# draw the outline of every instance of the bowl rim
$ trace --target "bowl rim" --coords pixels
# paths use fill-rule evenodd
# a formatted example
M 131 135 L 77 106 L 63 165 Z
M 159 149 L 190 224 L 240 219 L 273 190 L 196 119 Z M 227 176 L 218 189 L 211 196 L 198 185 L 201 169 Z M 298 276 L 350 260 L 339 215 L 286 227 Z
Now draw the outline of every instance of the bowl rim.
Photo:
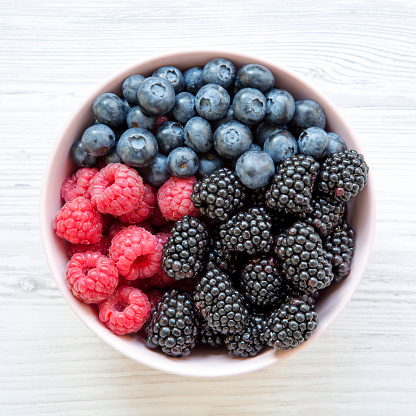
M 207 370 L 197 373 L 190 371 L 190 367 L 180 365 L 181 360 L 173 359 L 172 364 L 167 367 L 164 361 L 147 361 L 133 354 L 114 338 L 115 336 L 102 325 L 101 329 L 85 318 L 83 306 L 68 290 L 65 282 L 57 277 L 60 273 L 57 259 L 53 256 L 54 244 L 49 229 L 51 221 L 47 214 L 47 190 L 54 165 L 55 157 L 61 145 L 62 140 L 71 128 L 72 122 L 83 114 L 87 105 L 91 105 L 96 96 L 109 89 L 109 85 L 119 83 L 121 88 L 120 80 L 125 78 L 137 72 L 137 67 L 146 65 L 153 68 L 157 68 L 157 62 L 176 59 L 185 55 L 196 55 L 207 56 L 205 62 L 214 57 L 226 57 L 232 61 L 244 59 L 248 63 L 254 63 L 273 68 L 272 72 L 277 72 L 304 84 L 314 95 L 314 99 L 324 108 L 330 109 L 337 116 L 343 127 L 354 143 L 354 149 L 365 156 L 364 152 L 354 133 L 341 112 L 335 105 L 331 99 L 300 75 L 287 68 L 259 56 L 243 52 L 224 49 L 191 49 L 177 49 L 170 52 L 154 55 L 125 67 L 114 73 L 106 79 L 86 97 L 82 98 L 76 110 L 71 114 L 61 130 L 50 151 L 42 179 L 40 193 L 39 214 L 41 237 L 43 247 L 48 265 L 54 279 L 59 289 L 72 310 L 90 330 L 113 348 L 129 358 L 139 363 L 164 372 L 177 375 L 195 377 L 215 377 L 230 376 L 259 370 L 278 362 L 282 362 L 301 351 L 320 336 L 333 324 L 350 302 L 362 279 L 370 257 L 375 234 L 376 218 L 376 203 L 375 190 L 371 170 L 366 188 L 369 203 L 366 208 L 370 222 L 368 226 L 367 236 L 359 265 L 359 269 L 354 271 L 361 276 L 351 286 L 349 291 L 350 295 L 333 310 L 330 317 L 325 323 L 318 326 L 319 331 L 315 331 L 310 340 L 305 342 L 295 349 L 288 352 L 280 352 L 270 359 L 259 362 L 250 358 L 241 360 L 242 366 L 235 366 L 220 368 L 214 372 Z

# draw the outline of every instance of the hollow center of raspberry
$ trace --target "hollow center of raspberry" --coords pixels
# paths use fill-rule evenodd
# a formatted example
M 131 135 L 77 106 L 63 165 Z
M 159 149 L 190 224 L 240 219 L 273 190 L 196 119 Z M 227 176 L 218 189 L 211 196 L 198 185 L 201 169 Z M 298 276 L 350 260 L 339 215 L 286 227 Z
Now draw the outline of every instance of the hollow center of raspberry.
M 123 301 L 124 300 L 119 300 L 114 306 L 114 311 L 121 312 L 123 312 L 128 305 L 127 302 Z

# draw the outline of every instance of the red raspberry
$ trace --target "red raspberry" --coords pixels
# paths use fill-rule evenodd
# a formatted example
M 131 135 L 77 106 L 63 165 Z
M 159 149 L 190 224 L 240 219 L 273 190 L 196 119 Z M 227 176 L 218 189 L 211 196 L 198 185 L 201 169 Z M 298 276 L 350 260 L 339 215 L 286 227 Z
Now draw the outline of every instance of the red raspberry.
M 169 224 L 173 224 L 173 222 L 169 220 L 164 217 L 163 216 L 158 205 L 156 205 L 155 209 L 151 217 L 150 216 L 150 221 L 153 225 L 157 226 L 161 226 Z
M 144 187 L 142 178 L 138 175 L 137 171 L 123 164 L 116 163 L 108 165 L 99 171 L 92 180 L 90 185 L 91 199 L 92 203 L 96 206 L 98 211 L 118 216 L 122 215 L 130 211 L 143 200 Z
M 90 201 L 82 197 L 78 197 L 66 203 L 56 215 L 54 221 L 53 226 L 58 236 L 74 244 L 94 244 L 99 242 L 103 226 L 101 215 L 94 207 Z
M 158 204 L 163 216 L 167 219 L 177 221 L 185 215 L 195 216 L 199 216 L 199 211 L 193 204 L 190 198 L 193 190 L 193 184 L 197 182 L 195 177 L 183 179 L 171 176 L 172 177 L 159 188 L 157 199 L 158 199 Z
M 84 253 L 88 251 L 99 252 L 103 255 L 108 255 L 108 251 L 111 244 L 110 237 L 102 236 L 99 242 L 95 244 L 76 244 L 68 243 L 67 251 L 71 258 L 75 253 Z
M 127 286 L 119 286 L 110 297 L 99 304 L 99 318 L 105 325 L 109 329 L 116 335 L 124 335 L 138 331 L 148 319 L 150 315 L 150 304 L 147 296 L 139 289 Z
M 155 208 L 156 204 L 156 190 L 152 187 L 150 185 L 144 184 L 144 192 L 143 199 L 134 209 L 123 215 L 119 216 L 120 221 L 132 224 L 141 222 L 149 218 L 152 214 Z
M 118 282 L 118 273 L 117 269 L 111 260 L 99 252 L 86 251 L 88 252 L 74 254 L 68 263 L 66 273 L 67 285 L 75 297 L 88 304 L 93 303 L 98 303 L 108 298 L 113 293 L 117 286 Z
M 132 225 L 122 230 L 116 234 L 112 241 L 109 251 L 110 258 L 113 260 L 120 274 L 130 280 L 141 278 L 149 277 L 161 270 L 161 264 L 162 250 L 157 238 L 146 230 L 142 228 Z
M 158 231 L 161 233 L 164 233 L 171 234 L 172 230 L 175 225 L 175 222 L 172 221 L 167 224 L 163 226 L 159 227 Z
M 168 277 L 163 270 L 160 270 L 160 271 L 156 273 L 152 276 L 150 278 L 150 283 L 152 287 L 157 287 L 162 288 L 170 286 L 175 282 L 175 279 Z M 159 243 L 161 246 L 161 251 L 163 248 L 163 246 L 170 236 L 170 234 L 166 233 L 159 233 L 155 235 L 158 239 Z
M 138 334 L 144 337 L 146 337 L 145 327 L 150 320 L 153 312 L 156 308 L 158 303 L 162 300 L 163 296 L 162 292 L 156 289 L 154 289 L 147 292 L 146 292 L 150 305 L 151 308 L 148 320 L 146 322 L 138 332 Z
M 153 132 L 154 135 L 157 129 L 160 125 L 161 124 L 167 121 L 169 121 L 169 118 L 167 116 L 163 115 L 161 116 L 157 116 L 157 121 L 156 126 Z
M 111 240 L 114 238 L 117 233 L 123 229 L 128 228 L 131 224 L 127 224 L 120 221 L 116 221 L 116 222 L 112 224 L 109 230 L 108 234 Z M 133 224 L 138 227 L 143 228 L 150 233 L 153 234 L 153 230 L 150 223 L 148 223 L 150 222 L 145 220 L 140 223 L 137 224 Z
M 77 170 L 73 175 L 66 178 L 61 187 L 61 195 L 63 199 L 67 202 L 77 197 L 81 196 L 87 199 L 91 200 L 91 195 L 89 189 L 90 183 L 93 177 L 98 173 L 98 169 L 92 168 L 82 168 Z

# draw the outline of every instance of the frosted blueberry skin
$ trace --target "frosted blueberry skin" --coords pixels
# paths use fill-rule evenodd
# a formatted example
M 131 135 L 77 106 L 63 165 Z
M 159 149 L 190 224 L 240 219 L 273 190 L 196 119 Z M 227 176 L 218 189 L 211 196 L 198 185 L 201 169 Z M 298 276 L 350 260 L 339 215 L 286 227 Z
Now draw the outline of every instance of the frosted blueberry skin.
M 144 181 L 151 186 L 158 188 L 164 184 L 170 177 L 170 174 L 167 167 L 167 157 L 159 152 L 153 162 L 149 165 L 143 168 L 141 168 L 139 173 L 143 176 Z
M 185 85 L 185 81 L 184 77 L 182 73 L 178 68 L 171 66 L 165 66 L 157 69 L 152 75 L 152 77 L 158 77 L 164 79 L 170 83 L 174 90 L 175 94 L 177 94 L 184 91 Z
M 343 140 L 340 136 L 335 133 L 331 132 L 328 133 L 328 139 L 329 139 L 327 151 L 326 156 L 331 156 L 336 153 L 340 153 L 345 151 L 347 148 L 344 141 Z
M 204 84 L 216 84 L 226 89 L 229 89 L 233 87 L 236 77 L 236 69 L 234 64 L 229 60 L 225 58 L 214 58 L 205 65 L 202 73 L 202 77 Z
M 263 147 L 266 140 L 271 134 L 277 131 L 283 130 L 284 126 L 283 125 L 279 125 L 271 124 L 266 121 L 264 121 L 255 129 L 254 134 L 253 141 L 260 146 Z
M 190 93 L 186 92 L 182 92 L 177 94 L 175 98 L 175 104 L 172 110 L 172 114 L 175 119 L 179 122 L 185 124 L 189 120 L 196 115 L 195 106 L 195 97 Z
M 264 94 L 268 93 L 275 85 L 275 79 L 272 73 L 269 69 L 264 66 L 257 64 L 247 64 L 240 68 L 237 73 L 236 78 L 236 84 L 238 89 L 249 88 L 254 88 L 260 90 Z
M 312 100 L 303 100 L 295 102 L 295 112 L 292 119 L 289 124 L 289 128 L 298 130 L 305 129 L 312 127 L 318 127 L 325 130 L 326 122 L 326 118 L 322 108 L 318 103 Z
M 148 77 L 139 86 L 137 93 L 138 104 L 144 112 L 150 115 L 157 116 L 163 115 L 171 111 L 175 104 L 175 93 L 171 84 L 163 78 L 155 77 Z
M 253 143 L 252 144 L 249 149 L 249 151 L 263 151 L 262 147 L 257 144 Z
M 275 163 L 281 163 L 285 159 L 290 157 L 293 155 L 298 153 L 298 145 L 297 141 L 291 133 L 282 129 L 271 134 L 266 140 L 263 148 L 265 152 L 269 154 Z
M 289 122 L 293 117 L 295 113 L 295 101 L 292 95 L 287 91 L 279 89 L 273 89 L 268 93 L 266 97 L 267 101 L 266 106 L 266 113 L 265 120 L 270 123 L 279 125 L 283 125 Z
M 168 121 L 159 125 L 155 133 L 155 137 L 158 143 L 159 149 L 162 153 L 168 154 L 175 148 L 183 146 L 184 142 L 184 131 L 182 126 L 180 123 L 173 121 Z
M 202 179 L 205 175 L 209 175 L 217 170 L 226 166 L 226 160 L 221 157 L 214 151 L 210 151 L 205 153 L 199 157 L 199 166 L 195 176 L 199 179 Z
M 215 120 L 211 121 L 211 125 L 213 129 L 214 130 L 215 130 L 221 125 L 230 121 L 235 120 L 234 113 L 232 105 L 230 105 L 224 117 L 218 120 Z
M 197 154 L 193 150 L 188 147 L 178 147 L 171 152 L 168 156 L 167 161 L 167 168 L 170 174 L 177 177 L 182 178 L 187 178 L 194 175 L 197 171 L 199 166 L 199 160 Z
M 243 124 L 235 120 L 234 120 L 220 126 L 215 130 L 213 138 L 214 138 L 214 145 L 215 149 L 219 155 L 227 159 L 232 159 L 237 158 L 248 150 L 252 143 L 252 134 L 249 128 Z
M 97 161 L 97 158 L 88 154 L 83 148 L 81 143 L 81 139 L 80 139 L 76 141 L 72 144 L 72 145 L 69 152 L 70 158 L 76 166 L 81 167 L 90 167 L 94 165 Z
M 146 114 L 139 106 L 133 106 L 127 114 L 126 119 L 127 124 L 128 128 L 142 128 L 147 130 L 152 131 L 156 128 L 157 122 L 157 117 Z
M 262 151 L 250 150 L 241 155 L 238 159 L 235 167 L 236 173 L 242 183 L 247 187 L 251 189 L 255 189 L 264 187 L 269 183 L 271 178 L 275 172 L 275 165 L 271 157 L 266 152 Z
M 195 100 L 195 107 L 198 115 L 210 121 L 215 120 L 219 120 L 225 116 L 230 105 L 230 97 L 228 93 L 224 88 L 219 85 L 213 84 L 207 84 L 200 89 L 196 95 Z
M 298 144 L 299 152 L 304 155 L 313 157 L 316 161 L 322 158 L 327 154 L 328 145 L 329 141 L 328 134 L 322 129 L 318 127 L 310 127 L 303 131 L 300 136 L 298 140 Z
M 213 133 L 212 128 L 209 122 L 205 119 L 201 117 L 197 116 L 190 119 L 186 124 L 184 128 L 184 141 L 185 145 L 197 152 L 202 153 L 208 152 L 212 148 L 213 144 Z
M 81 141 L 82 147 L 86 152 L 92 156 L 98 157 L 106 155 L 115 145 L 115 137 L 114 133 L 111 128 L 103 124 L 94 124 L 86 129 L 81 137 Z
M 131 167 L 140 167 L 147 166 L 153 162 L 158 153 L 158 144 L 153 134 L 146 130 L 141 128 L 130 128 L 122 134 L 117 144 L 117 152 L 124 163 Z
M 104 161 L 105 165 L 111 164 L 114 163 L 122 163 L 122 161 L 117 151 L 117 147 L 115 145 L 111 151 L 104 156 Z
M 95 120 L 100 124 L 104 124 L 112 128 L 120 126 L 125 122 L 126 112 L 125 105 L 120 97 L 112 93 L 105 93 L 98 96 L 94 101 L 92 106 L 92 110 L 94 115 Z
M 137 97 L 137 91 L 140 84 L 145 78 L 144 76 L 136 74 L 134 74 L 125 79 L 122 85 L 122 92 L 124 97 L 127 101 L 129 104 L 133 106 L 138 104 Z
M 265 117 L 266 113 L 266 98 L 263 93 L 256 89 L 252 88 L 244 88 L 237 92 L 233 100 L 233 109 L 234 117 L 239 121 L 245 124 L 249 125 L 253 125 L 261 121 Z
M 192 67 L 187 70 L 183 73 L 185 82 L 185 91 L 191 93 L 195 95 L 204 84 L 202 76 L 203 68 L 201 67 Z

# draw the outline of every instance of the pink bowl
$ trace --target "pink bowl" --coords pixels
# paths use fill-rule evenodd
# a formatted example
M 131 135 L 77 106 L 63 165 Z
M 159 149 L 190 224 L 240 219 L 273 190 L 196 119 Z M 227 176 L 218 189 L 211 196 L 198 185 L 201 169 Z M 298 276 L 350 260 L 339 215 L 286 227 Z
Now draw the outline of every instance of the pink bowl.
M 163 371 L 181 375 L 207 377 L 234 375 L 257 370 L 282 361 L 300 352 L 320 336 L 336 320 L 353 296 L 363 276 L 371 251 L 375 228 L 375 193 L 371 173 L 368 184 L 360 194 L 348 203 L 347 216 L 348 223 L 356 230 L 357 236 L 355 252 L 350 276 L 340 284 L 334 284 L 322 292 L 317 305 L 319 324 L 317 329 L 309 340 L 299 347 L 288 352 L 276 351 L 270 348 L 253 358 L 241 359 L 230 356 L 223 350 L 197 348 L 187 357 L 178 359 L 168 357 L 157 351 L 149 349 L 134 336 L 115 336 L 99 321 L 97 312 L 93 308 L 78 301 L 66 287 L 65 272 L 68 260 L 64 241 L 57 237 L 52 226 L 55 214 L 61 208 L 60 187 L 65 178 L 75 170 L 69 156 L 69 149 L 72 144 L 93 121 L 91 106 L 96 96 L 105 92 L 112 92 L 120 95 L 122 82 L 127 77 L 135 73 L 149 76 L 157 68 L 166 65 L 173 65 L 182 70 L 195 66 L 202 66 L 211 59 L 218 57 L 226 57 L 234 62 L 237 68 L 249 63 L 261 64 L 269 68 L 274 74 L 278 87 L 290 91 L 296 100 L 313 99 L 321 105 L 326 115 L 328 131 L 333 131 L 341 136 L 349 149 L 356 149 L 359 153 L 363 152 L 354 134 L 334 104 L 324 95 L 298 76 L 274 63 L 258 57 L 224 50 L 198 50 L 196 51 L 181 51 L 151 58 L 131 66 L 114 75 L 99 87 L 91 96 L 86 99 L 64 129 L 50 154 L 43 180 L 40 201 L 40 223 L 42 239 L 47 260 L 53 276 L 58 286 L 69 305 L 78 316 L 94 333 L 111 346 L 126 356 L 138 362 Z

